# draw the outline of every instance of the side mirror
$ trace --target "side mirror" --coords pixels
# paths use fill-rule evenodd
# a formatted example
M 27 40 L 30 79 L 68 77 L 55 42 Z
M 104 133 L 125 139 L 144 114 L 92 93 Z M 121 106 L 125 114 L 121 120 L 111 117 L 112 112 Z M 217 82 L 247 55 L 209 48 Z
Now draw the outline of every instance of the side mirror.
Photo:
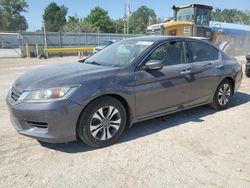
M 160 61 L 156 60 L 151 60 L 147 62 L 146 62 L 144 66 L 141 68 L 146 71 L 149 70 L 159 70 L 163 68 L 163 65 Z
M 249 52 L 246 56 L 246 59 L 249 63 L 250 61 L 250 54 Z

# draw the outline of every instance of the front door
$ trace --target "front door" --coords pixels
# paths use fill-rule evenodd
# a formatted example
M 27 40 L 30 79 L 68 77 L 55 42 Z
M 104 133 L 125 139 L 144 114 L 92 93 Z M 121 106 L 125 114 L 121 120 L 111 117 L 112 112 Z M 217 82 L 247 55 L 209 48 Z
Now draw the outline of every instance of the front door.
M 146 59 L 144 63 L 154 60 L 161 61 L 164 66 L 162 70 L 147 70 L 147 71 L 140 69 L 135 73 L 136 80 L 135 83 L 136 107 L 136 112 L 138 119 L 141 119 L 167 112 L 176 110 L 182 107 L 185 103 L 189 102 L 190 94 L 190 79 L 191 65 L 185 63 L 184 48 L 184 42 L 174 41 L 172 42 L 168 42 L 161 45 L 152 52 Z

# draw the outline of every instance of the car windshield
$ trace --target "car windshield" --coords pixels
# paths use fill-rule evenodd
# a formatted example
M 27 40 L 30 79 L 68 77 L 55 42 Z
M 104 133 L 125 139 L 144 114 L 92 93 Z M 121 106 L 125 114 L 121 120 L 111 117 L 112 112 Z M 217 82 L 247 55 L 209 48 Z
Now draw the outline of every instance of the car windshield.
M 122 40 L 115 43 L 105 48 L 99 52 L 93 55 L 85 60 L 85 63 L 94 64 L 104 66 L 116 66 L 123 67 L 127 66 L 136 58 L 143 52 L 144 52 L 146 48 L 147 48 L 154 43 L 152 41 L 134 40 L 136 39 L 131 40 L 127 39 L 129 40 Z

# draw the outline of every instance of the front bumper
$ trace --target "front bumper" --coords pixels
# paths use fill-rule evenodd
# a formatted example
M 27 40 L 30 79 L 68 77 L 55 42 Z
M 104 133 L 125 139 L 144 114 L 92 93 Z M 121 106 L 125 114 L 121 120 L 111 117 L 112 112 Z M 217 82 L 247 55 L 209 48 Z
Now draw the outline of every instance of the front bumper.
M 34 138 L 38 140 L 50 143 L 59 143 L 68 142 L 76 140 L 76 127 L 78 118 L 83 108 L 84 107 L 80 105 L 67 100 L 50 103 L 20 103 L 18 104 L 8 95 L 6 99 L 7 104 L 10 114 L 10 118 L 13 125 L 16 130 L 19 134 Z

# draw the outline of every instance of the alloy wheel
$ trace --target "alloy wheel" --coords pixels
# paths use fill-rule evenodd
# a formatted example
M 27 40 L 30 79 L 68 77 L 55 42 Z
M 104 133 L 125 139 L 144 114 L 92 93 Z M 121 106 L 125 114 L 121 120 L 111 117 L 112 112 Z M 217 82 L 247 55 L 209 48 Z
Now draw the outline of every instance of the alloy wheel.
M 231 89 L 229 85 L 230 84 L 224 83 L 226 84 L 223 84 L 219 90 L 218 97 L 218 101 L 221 106 L 224 106 L 228 103 L 231 96 Z
M 111 139 L 117 132 L 119 130 L 121 123 L 121 116 L 119 110 L 112 106 L 104 106 L 97 110 L 92 117 L 91 121 L 90 122 L 90 131 L 92 135 L 95 139 L 103 141 Z

